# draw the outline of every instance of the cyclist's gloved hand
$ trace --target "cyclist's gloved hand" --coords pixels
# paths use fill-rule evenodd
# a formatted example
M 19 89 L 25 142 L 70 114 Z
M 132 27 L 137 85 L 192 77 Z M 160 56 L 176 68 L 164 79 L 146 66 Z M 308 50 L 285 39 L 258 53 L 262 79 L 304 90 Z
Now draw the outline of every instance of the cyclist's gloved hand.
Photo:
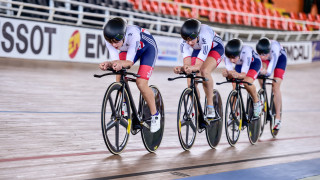
M 185 65 L 183 67 L 185 73 L 187 74 L 191 74 L 192 73 L 192 69 L 189 67 L 191 66 Z
M 222 72 L 223 77 L 228 77 L 228 73 L 227 69 L 224 69 Z
M 234 78 L 238 78 L 239 74 L 235 71 L 234 71 L 232 72 L 231 73 L 232 77 Z
M 112 68 L 116 71 L 117 71 L 121 70 L 123 66 L 122 66 L 121 62 L 117 61 L 115 61 L 114 63 L 113 61 Z
M 267 77 L 267 69 L 261 69 L 260 74 L 262 75 L 266 75 Z
M 111 62 L 105 61 L 107 62 L 104 62 L 99 64 L 99 68 L 102 70 L 106 70 L 110 65 Z
M 175 67 L 173 71 L 174 71 L 175 74 L 179 74 L 181 72 L 181 68 L 183 67 L 180 66 L 176 66 L 178 67 Z

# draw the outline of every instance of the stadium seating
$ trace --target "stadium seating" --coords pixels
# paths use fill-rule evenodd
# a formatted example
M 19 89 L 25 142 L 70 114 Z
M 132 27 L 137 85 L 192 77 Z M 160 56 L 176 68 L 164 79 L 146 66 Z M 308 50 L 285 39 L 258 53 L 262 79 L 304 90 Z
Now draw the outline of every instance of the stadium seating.
M 81 0 L 75 0 L 79 2 L 104 6 L 123 10 L 155 15 L 175 19 L 178 17 L 189 18 L 197 18 L 201 20 L 224 24 L 230 24 L 246 26 L 252 26 L 260 28 L 268 28 L 280 30 L 298 31 L 307 30 L 318 30 L 320 29 L 319 25 L 310 25 L 303 23 L 287 22 L 287 20 L 299 20 L 307 22 L 316 22 L 320 23 L 320 17 L 302 13 L 295 13 L 291 12 L 288 17 L 282 15 L 282 11 L 278 9 L 273 8 L 272 5 L 262 3 L 256 0 L 226 0 L 222 1 L 212 0 L 176 0 L 166 1 L 144 0 Z M 65 2 L 57 1 L 53 1 L 55 7 L 77 11 L 79 9 L 78 5 L 71 5 L 67 7 Z M 50 0 L 13 0 L 27 3 L 38 4 L 46 6 L 50 6 Z M 104 10 L 89 7 L 85 7 L 82 11 L 97 14 L 105 14 Z M 84 15 L 83 19 L 105 22 L 104 18 L 93 17 Z M 67 14 L 63 12 L 55 12 L 55 14 L 66 16 L 74 17 L 76 22 L 77 15 L 73 14 Z M 48 18 L 40 15 L 30 14 L 23 14 L 26 16 L 41 18 L 45 19 Z M 121 13 L 111 12 L 110 15 L 119 16 L 126 16 Z M 72 21 L 71 19 L 67 20 L 61 19 L 61 21 Z M 39 9 L 39 11 L 49 11 L 47 10 Z M 143 26 L 144 22 L 137 25 Z M 32 7 L 26 7 L 27 9 Z M 37 10 L 34 7 L 33 10 Z
M 143 10 L 148 11 L 170 15 L 174 16 L 180 14 L 181 17 L 188 18 L 196 18 L 213 22 L 224 24 L 232 24 L 250 26 L 275 29 L 280 30 L 293 30 L 297 31 L 319 29 L 319 27 L 307 25 L 305 30 L 303 24 L 296 23 L 292 22 L 289 23 L 285 22 L 289 19 L 300 20 L 312 22 L 315 22 L 316 17 L 310 17 L 304 14 L 299 14 L 299 18 L 297 14 L 290 14 L 290 17 L 286 17 L 282 15 L 283 9 L 277 9 L 273 8 L 270 4 L 267 5 L 263 3 L 259 2 L 255 0 L 227 0 L 223 1 L 203 0 L 180 0 L 162 1 L 160 9 L 157 1 L 151 0 L 143 0 Z M 139 9 L 139 1 L 129 0 L 133 4 L 135 9 Z M 230 14 L 223 12 L 216 10 L 226 10 L 230 11 Z M 242 15 L 238 13 L 252 14 L 250 16 L 246 15 Z M 178 4 L 180 4 L 180 12 L 177 12 L 178 8 Z M 195 6 L 199 6 L 201 8 L 196 8 Z M 213 10 L 203 8 L 212 8 Z M 184 4 L 190 5 L 186 7 Z M 270 16 L 270 19 L 265 18 Z M 152 7 L 148 7 L 149 4 Z

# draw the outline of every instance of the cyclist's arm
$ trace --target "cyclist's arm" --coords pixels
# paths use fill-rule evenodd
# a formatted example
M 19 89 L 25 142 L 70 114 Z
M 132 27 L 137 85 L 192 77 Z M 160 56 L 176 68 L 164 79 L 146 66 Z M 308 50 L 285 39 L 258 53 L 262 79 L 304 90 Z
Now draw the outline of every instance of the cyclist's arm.
M 201 60 L 204 61 L 206 60 L 211 48 L 213 40 L 213 37 L 214 35 L 212 31 L 205 31 L 201 36 L 199 41 L 201 41 L 201 49 L 197 57 Z
M 190 58 L 191 61 L 191 56 L 192 52 L 190 50 L 191 47 L 184 41 L 180 44 L 180 50 L 184 61 L 186 58 Z
M 106 46 L 108 50 L 110 57 L 111 60 L 119 60 L 119 53 L 117 49 L 112 46 L 109 42 L 105 41 L 106 42 Z
M 278 59 L 280 55 L 280 51 L 281 49 L 280 45 L 276 44 L 273 45 L 272 43 L 270 58 L 270 62 L 268 66 L 267 73 L 267 74 L 265 75 L 270 76 L 274 70 L 277 63 Z
M 243 63 L 241 69 L 241 73 L 247 74 L 247 73 L 249 70 L 251 64 L 252 58 L 252 50 L 248 47 L 243 47 L 243 49 L 241 53 L 241 57 L 240 57 L 243 61 Z M 245 53 L 242 53 L 243 52 Z
M 185 62 L 184 64 L 184 68 L 186 71 L 186 68 L 190 69 L 191 72 L 194 72 L 199 71 L 203 63 L 203 61 L 198 59 L 197 57 L 196 60 L 195 64 L 192 65 L 191 60 L 191 58 L 187 58 L 189 59 L 185 59 L 184 62 Z

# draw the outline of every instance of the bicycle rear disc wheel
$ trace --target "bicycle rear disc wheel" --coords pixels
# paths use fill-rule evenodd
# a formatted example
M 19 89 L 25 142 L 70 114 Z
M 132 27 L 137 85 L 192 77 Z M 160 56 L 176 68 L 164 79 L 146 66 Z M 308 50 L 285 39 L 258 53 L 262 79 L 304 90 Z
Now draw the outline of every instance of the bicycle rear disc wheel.
M 271 101 L 270 106 L 272 118 L 271 119 L 270 126 L 270 130 L 271 134 L 273 137 L 274 138 L 278 135 L 279 131 L 280 130 L 274 130 L 275 123 L 276 113 L 274 102 L 274 97 L 273 92 L 271 96 Z M 280 117 L 282 117 L 282 105 L 281 103 L 280 112 Z
M 124 88 L 124 92 L 122 95 L 122 84 L 118 83 L 114 83 L 109 86 L 106 92 L 103 100 L 101 117 L 102 129 L 103 137 L 106 145 L 109 151 L 113 154 L 120 154 L 125 148 L 127 144 L 129 138 L 131 126 L 130 106 L 130 102 L 126 91 Z M 127 103 L 127 114 L 128 115 L 124 116 L 124 111 L 122 108 L 123 101 Z
M 267 107 L 267 99 L 265 90 L 261 89 L 260 89 L 258 93 L 258 96 L 260 100 L 263 107 L 262 111 L 261 112 L 261 116 L 260 120 L 262 121 L 260 123 L 261 127 L 260 125 L 261 129 L 260 127 L 260 133 L 259 137 L 261 137 L 263 133 L 265 125 L 267 122 L 267 114 L 268 116 Z
M 228 142 L 231 146 L 235 146 L 235 145 L 239 139 L 240 134 L 242 126 L 242 107 L 240 99 L 237 98 L 237 91 L 233 90 L 232 90 L 229 95 L 226 103 L 225 114 L 225 129 L 226 135 Z
M 261 120 L 260 119 L 261 118 L 259 115 L 259 119 L 254 119 L 253 120 L 254 111 L 253 104 L 253 100 L 251 96 L 249 96 L 247 104 L 247 111 L 246 111 L 249 122 L 247 124 L 247 132 L 250 143 L 253 145 L 257 142 L 260 136 L 260 130 L 261 126 L 260 124 Z
M 215 109 L 216 117 L 220 117 L 220 119 L 215 120 L 209 123 L 211 124 L 207 126 L 206 131 L 206 136 L 208 143 L 211 148 L 215 148 L 218 144 L 220 141 L 222 132 L 223 116 L 223 110 L 221 97 L 219 93 L 215 88 L 213 91 L 214 96 L 213 97 L 213 104 Z M 206 103 L 204 107 L 205 109 L 206 107 Z M 207 102 L 206 100 L 205 102 Z
M 146 149 L 150 152 L 155 152 L 159 147 L 161 143 L 163 137 L 165 121 L 164 103 L 160 92 L 156 86 L 151 85 L 150 87 L 152 90 L 154 94 L 156 107 L 161 116 L 160 123 L 160 128 L 157 132 L 153 133 L 151 133 L 149 128 L 143 125 L 142 126 L 141 134 L 144 145 Z M 140 96 L 140 100 L 142 111 L 140 112 L 142 115 L 142 119 L 146 119 L 150 117 L 151 117 L 151 115 L 150 110 L 148 105 L 141 95 Z M 150 127 L 151 123 L 151 119 L 144 122 Z
M 192 89 L 188 88 L 186 88 L 182 93 L 179 101 L 177 117 L 177 123 L 178 135 L 181 146 L 184 150 L 190 150 L 192 147 L 195 141 L 196 136 L 198 127 L 198 113 L 197 104 L 195 96 L 192 92 Z

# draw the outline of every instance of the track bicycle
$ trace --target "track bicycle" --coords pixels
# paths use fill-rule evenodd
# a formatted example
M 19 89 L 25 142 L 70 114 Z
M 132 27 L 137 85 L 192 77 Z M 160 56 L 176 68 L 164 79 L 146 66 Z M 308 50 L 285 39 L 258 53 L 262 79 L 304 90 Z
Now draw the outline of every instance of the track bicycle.
M 198 83 L 202 83 L 208 79 L 196 75 L 197 72 L 194 72 L 190 74 L 180 73 L 180 76 L 173 78 L 168 78 L 169 82 L 170 81 L 183 78 L 190 78 L 190 87 L 184 89 L 181 95 L 179 102 L 177 116 L 177 124 L 178 134 L 179 140 L 181 145 L 184 150 L 190 150 L 194 143 L 196 137 L 197 131 L 200 133 L 206 130 L 206 136 L 208 144 L 212 148 L 216 147 L 220 141 L 222 132 L 223 117 L 223 113 L 222 102 L 221 97 L 219 93 L 215 88 L 213 91 L 213 100 L 215 111 L 216 117 L 212 120 L 208 120 L 206 116 L 207 112 L 206 108 L 207 104 L 207 99 L 205 99 L 204 110 L 202 108 L 199 95 L 197 91 L 196 84 Z
M 105 76 L 114 75 L 120 75 L 120 82 L 115 82 L 110 85 L 106 91 L 103 99 L 101 115 L 101 121 L 103 137 L 106 145 L 109 151 L 114 154 L 119 154 L 126 148 L 130 133 L 136 135 L 140 130 L 144 146 L 150 152 L 155 152 L 159 147 L 163 137 L 165 118 L 163 99 L 159 90 L 156 86 L 152 85 L 148 86 L 153 90 L 157 109 L 161 116 L 161 123 L 160 130 L 154 133 L 150 133 L 151 116 L 150 109 L 140 93 L 138 112 L 135 105 L 128 82 L 136 82 L 135 78 L 126 77 L 127 75 L 131 75 L 135 77 L 140 77 L 140 75 L 129 72 L 124 68 L 117 72 L 109 67 L 110 72 L 100 75 L 94 75 L 94 77 L 100 78 Z M 122 106 L 124 102 L 127 106 Z
M 246 109 L 244 103 L 242 96 L 241 89 L 245 88 L 240 84 L 245 84 L 252 85 L 252 84 L 241 79 L 227 79 L 227 81 L 215 84 L 220 85 L 226 83 L 235 83 L 235 89 L 231 91 L 229 95 L 226 103 L 225 114 L 225 127 L 226 135 L 228 142 L 231 146 L 235 146 L 239 139 L 240 133 L 246 126 L 249 140 L 251 144 L 255 144 L 259 139 L 260 125 L 260 118 L 254 118 L 253 107 L 253 101 L 252 97 L 248 94 L 247 98 Z
M 264 126 L 266 125 L 269 120 L 270 124 L 270 130 L 271 134 L 273 137 L 274 138 L 276 137 L 279 131 L 280 130 L 274 130 L 276 113 L 274 101 L 274 94 L 272 90 L 271 92 L 271 96 L 269 101 L 268 102 L 267 90 L 266 85 L 272 85 L 272 82 L 277 82 L 276 80 L 263 75 L 259 75 L 258 78 L 262 80 L 262 88 L 258 91 L 258 95 L 260 100 L 263 105 L 263 107 L 261 117 L 261 124 L 260 137 L 261 137 L 264 130 Z M 280 113 L 280 117 L 282 114 L 282 106 L 281 104 Z M 267 80 L 273 81 L 271 82 L 267 82 Z

